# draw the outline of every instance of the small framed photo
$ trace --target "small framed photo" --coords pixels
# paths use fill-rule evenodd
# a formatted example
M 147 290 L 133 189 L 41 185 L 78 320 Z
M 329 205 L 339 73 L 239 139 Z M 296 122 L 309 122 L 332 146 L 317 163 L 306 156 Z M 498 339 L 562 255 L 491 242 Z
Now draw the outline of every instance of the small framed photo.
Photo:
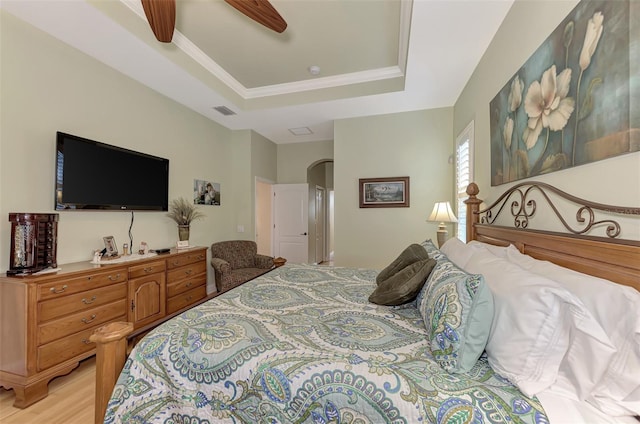
M 220 183 L 217 183 L 204 180 L 197 180 L 197 178 L 194 182 L 194 204 L 207 205 L 215 205 L 217 206 L 221 205 L 221 194 Z
M 117 246 L 115 240 L 113 236 L 104 236 L 103 239 L 105 246 L 106 252 L 104 256 L 108 257 L 117 256 L 118 256 L 118 251 Z
M 359 179 L 359 208 L 365 208 L 398 207 L 409 207 L 409 176 L 405 177 L 371 178 L 365 178 Z

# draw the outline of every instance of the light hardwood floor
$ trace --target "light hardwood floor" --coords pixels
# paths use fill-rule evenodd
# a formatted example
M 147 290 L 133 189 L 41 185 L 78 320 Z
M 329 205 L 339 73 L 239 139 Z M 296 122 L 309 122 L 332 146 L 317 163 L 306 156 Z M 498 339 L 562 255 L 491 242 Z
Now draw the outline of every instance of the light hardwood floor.
M 12 390 L 0 389 L 0 424 L 92 424 L 94 420 L 95 378 L 95 356 L 81 362 L 79 366 L 68 375 L 56 378 L 49 383 L 49 396 L 25 409 L 19 409 L 12 406 L 15 396 Z

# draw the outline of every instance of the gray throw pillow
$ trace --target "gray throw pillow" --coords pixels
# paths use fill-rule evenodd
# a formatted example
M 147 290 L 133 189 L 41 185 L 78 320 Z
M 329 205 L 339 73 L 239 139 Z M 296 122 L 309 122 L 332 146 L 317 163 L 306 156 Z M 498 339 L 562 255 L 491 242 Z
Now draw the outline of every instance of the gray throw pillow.
M 369 297 L 370 302 L 381 305 L 394 306 L 407 303 L 415 299 L 420 292 L 427 278 L 437 263 L 434 259 L 427 258 L 413 263 L 407 266 L 384 281 L 383 280 Z
M 430 257 L 424 247 L 415 243 L 410 245 L 389 265 L 380 272 L 376 278 L 376 282 L 378 285 L 383 281 L 394 275 L 409 265 L 421 260 L 427 259 Z

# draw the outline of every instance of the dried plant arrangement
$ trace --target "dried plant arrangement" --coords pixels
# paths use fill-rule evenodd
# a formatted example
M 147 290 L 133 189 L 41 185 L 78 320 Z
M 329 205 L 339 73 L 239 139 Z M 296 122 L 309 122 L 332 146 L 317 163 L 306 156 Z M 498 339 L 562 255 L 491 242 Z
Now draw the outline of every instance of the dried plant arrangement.
M 169 209 L 167 216 L 175 221 L 179 225 L 190 225 L 192 221 L 202 218 L 206 216 L 198 210 L 195 205 L 184 198 L 175 199 L 170 202 Z

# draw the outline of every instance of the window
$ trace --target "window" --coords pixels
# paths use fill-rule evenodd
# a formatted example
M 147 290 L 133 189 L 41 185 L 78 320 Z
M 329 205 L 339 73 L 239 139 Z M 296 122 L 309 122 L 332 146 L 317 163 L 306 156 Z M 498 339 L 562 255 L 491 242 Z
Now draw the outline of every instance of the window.
M 456 212 L 458 220 L 457 233 L 456 235 L 461 241 L 466 242 L 466 205 L 464 201 L 468 196 L 466 193 L 466 188 L 473 180 L 473 152 L 474 130 L 474 121 L 471 121 L 456 139 L 456 191 L 457 195 L 456 204 L 457 202 Z

